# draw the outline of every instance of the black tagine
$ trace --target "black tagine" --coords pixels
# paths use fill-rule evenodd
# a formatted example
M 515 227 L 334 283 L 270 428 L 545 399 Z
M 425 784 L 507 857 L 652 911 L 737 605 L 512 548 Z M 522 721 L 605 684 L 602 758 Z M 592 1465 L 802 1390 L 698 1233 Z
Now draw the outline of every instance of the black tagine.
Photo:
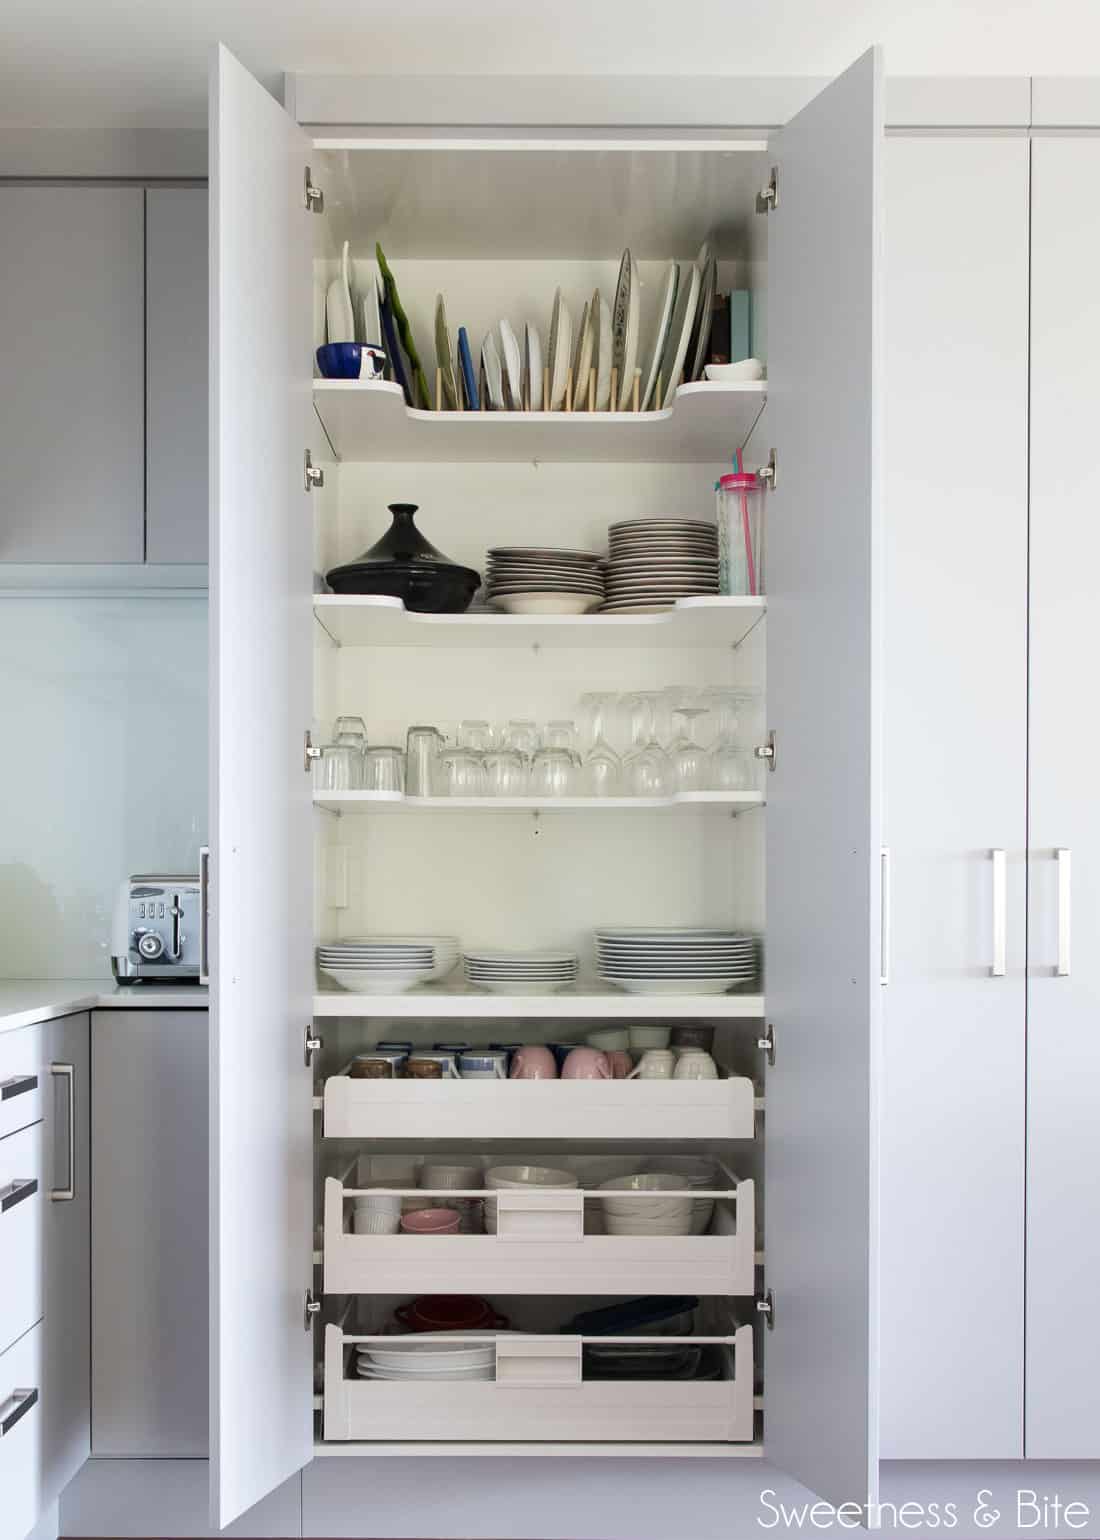
M 429 613 L 460 613 L 468 608 L 481 582 L 481 574 L 475 570 L 453 563 L 432 546 L 417 529 L 415 522 L 416 505 L 396 504 L 388 506 L 393 522 L 386 535 L 353 562 L 332 569 L 326 575 L 329 586 L 337 593 L 378 594 L 400 598 L 408 610 Z

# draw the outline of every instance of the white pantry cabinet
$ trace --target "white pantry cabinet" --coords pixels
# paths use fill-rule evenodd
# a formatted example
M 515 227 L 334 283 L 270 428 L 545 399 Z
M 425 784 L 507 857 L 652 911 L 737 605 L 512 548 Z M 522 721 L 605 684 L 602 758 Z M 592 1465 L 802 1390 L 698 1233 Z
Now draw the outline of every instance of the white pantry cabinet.
M 1096 791 L 1096 728 L 1093 702 L 1077 693 L 1089 681 L 1096 652 L 1094 576 L 1100 551 L 1096 511 L 1100 487 L 1095 430 L 1100 406 L 1100 308 L 1095 281 L 1100 255 L 1100 139 L 1037 136 L 1032 145 L 1032 208 L 1029 708 L 1029 887 L 1027 1057 L 1027 1386 L 1025 1452 L 1029 1458 L 1094 1459 L 1100 1454 L 1100 1322 L 1096 1309 L 1096 1281 L 1100 1271 L 1100 1123 L 1095 1092 L 1100 1074 L 1100 954 L 1100 806 Z
M 765 1287 L 772 1293 L 774 1330 L 762 1328 L 764 1451 L 775 1465 L 833 1501 L 873 1502 L 877 1488 L 876 1109 L 879 1058 L 881 609 L 878 416 L 881 64 L 873 51 L 768 139 L 594 141 L 576 130 L 552 141 L 465 132 L 461 148 L 409 134 L 398 148 L 359 131 L 307 133 L 220 48 L 211 89 L 212 393 L 211 497 L 212 723 L 212 1516 L 223 1526 L 314 1456 L 314 1343 L 304 1303 L 314 1282 L 311 1018 L 325 1017 L 326 1055 L 366 1041 L 399 1012 L 422 1034 L 442 1015 L 476 1026 L 506 1008 L 514 1022 L 627 1015 L 628 998 L 589 990 L 556 1000 L 439 993 L 368 1000 L 315 990 L 313 939 L 371 926 L 450 930 L 487 941 L 477 927 L 535 924 L 581 947 L 593 906 L 692 919 L 716 910 L 761 926 L 767 875 L 766 997 L 670 998 L 663 1015 L 716 1021 L 741 1069 L 764 1079 L 755 1045 L 767 1015 L 776 1049 L 766 1080 Z M 435 528 L 457 508 L 439 543 L 472 563 L 515 522 L 526 538 L 594 540 L 623 507 L 666 511 L 675 496 L 709 510 L 714 477 L 741 438 L 735 402 L 704 463 L 654 463 L 639 422 L 624 423 L 618 463 L 611 456 L 612 420 L 599 428 L 601 468 L 578 460 L 575 425 L 562 420 L 565 465 L 553 461 L 553 419 L 536 469 L 492 448 L 503 422 L 447 423 L 460 464 L 414 459 L 415 418 L 408 422 L 400 465 L 324 457 L 325 489 L 308 494 L 304 451 L 323 459 L 313 412 L 314 302 L 348 233 L 364 253 L 380 227 L 420 309 L 453 279 L 473 320 L 498 319 L 502 292 L 524 294 L 560 263 L 577 289 L 611 283 L 624 244 L 657 276 L 670 253 L 689 261 L 710 229 L 767 286 L 769 397 L 751 456 L 763 462 L 774 445 L 766 635 L 705 637 L 682 648 L 615 636 L 597 616 L 538 649 L 478 643 L 397 645 L 343 644 L 313 612 L 314 570 L 363 548 L 385 504 L 406 488 L 433 501 Z M 601 674 L 625 687 L 767 674 L 767 721 L 776 749 L 763 809 L 623 813 L 565 809 L 528 829 L 529 814 L 450 811 L 341 820 L 313 807 L 305 733 L 339 711 L 365 709 L 372 737 L 479 686 L 497 708 L 563 711 L 588 684 L 598 653 Z M 596 1427 L 660 1453 L 702 1438 L 709 1452 L 746 1453 L 748 1379 L 756 1359 L 744 1322 L 715 1334 L 727 1361 L 724 1383 L 700 1397 L 649 1397 L 631 1432 L 595 1410 L 623 1402 L 581 1384 Z M 579 1368 L 580 1340 L 558 1337 L 543 1366 L 498 1354 L 498 1385 L 476 1386 L 483 1453 L 515 1395 L 518 1425 L 537 1431 L 530 1395 Z M 367 1453 L 386 1428 L 384 1405 L 344 1379 L 344 1327 L 327 1317 L 324 1422 Z M 404 1439 L 462 1438 L 440 1410 L 398 1395 Z M 753 207 L 774 166 L 777 196 L 766 220 Z M 347 442 L 362 441 L 372 394 L 366 386 Z M 561 902 L 581 851 L 588 882 Z M 523 1301 L 539 1292 L 532 1276 L 507 1287 Z M 325 212 L 310 209 L 309 185 L 325 193 Z M 315 897 L 314 856 L 328 876 Z

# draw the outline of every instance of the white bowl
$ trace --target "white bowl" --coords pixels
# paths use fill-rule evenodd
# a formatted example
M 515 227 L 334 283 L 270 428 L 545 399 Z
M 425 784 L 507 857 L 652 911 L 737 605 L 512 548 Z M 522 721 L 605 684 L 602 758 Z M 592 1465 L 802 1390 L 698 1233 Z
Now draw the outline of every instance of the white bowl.
M 379 1195 L 354 1199 L 353 1212 L 353 1233 L 360 1234 L 386 1235 L 397 1233 L 399 1229 L 402 1201 L 399 1196 Z
M 332 979 L 348 992 L 367 995 L 400 994 L 428 980 L 430 970 L 412 972 L 360 970 L 353 971 L 323 968 L 321 973 Z
M 643 1052 L 647 1049 L 667 1049 L 669 1045 L 671 1028 L 664 1026 L 638 1024 L 631 1026 L 628 1030 L 630 1049 L 636 1052 Z
M 750 358 L 725 364 L 709 364 L 704 367 L 707 380 L 712 383 L 725 383 L 741 380 L 759 380 L 764 378 L 764 365 L 759 359 Z
M 621 1193 L 621 1197 L 607 1196 L 602 1200 L 607 1230 L 609 1234 L 661 1235 L 687 1235 L 690 1231 L 692 1216 L 692 1200 L 685 1178 L 671 1173 L 643 1173 L 613 1179 L 601 1184 L 601 1192 L 610 1194 Z M 624 1194 L 657 1193 L 654 1197 L 629 1197 Z
M 485 1173 L 485 1187 L 495 1190 L 518 1190 L 536 1188 L 572 1189 L 579 1186 L 579 1179 L 575 1174 L 560 1169 L 526 1165 L 493 1168 Z M 486 1233 L 497 1234 L 497 1217 L 495 1201 L 487 1200 L 484 1205 L 484 1222 Z
M 482 1167 L 475 1165 L 445 1164 L 430 1163 L 423 1166 L 420 1171 L 417 1185 L 423 1189 L 465 1190 L 483 1187 Z
M 631 1043 L 630 1032 L 629 1028 L 605 1028 L 588 1033 L 585 1040 L 588 1046 L 607 1052 L 614 1051 L 628 1051 Z

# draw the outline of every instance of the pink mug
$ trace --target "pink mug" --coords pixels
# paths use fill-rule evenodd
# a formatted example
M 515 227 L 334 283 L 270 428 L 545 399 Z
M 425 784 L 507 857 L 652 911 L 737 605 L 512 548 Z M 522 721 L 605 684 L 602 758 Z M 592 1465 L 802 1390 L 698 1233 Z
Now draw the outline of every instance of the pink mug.
M 562 1068 L 562 1078 L 579 1079 L 605 1079 L 613 1077 L 608 1055 L 601 1050 L 589 1047 L 578 1047 L 571 1050 L 566 1059 Z
M 633 1059 L 629 1052 L 622 1050 L 612 1050 L 606 1053 L 610 1066 L 612 1078 L 617 1079 L 624 1079 L 629 1077 L 633 1069 Z
M 552 1053 L 548 1048 L 540 1045 L 525 1045 L 514 1051 L 510 1072 L 510 1078 L 530 1079 L 547 1079 L 558 1078 L 556 1062 Z

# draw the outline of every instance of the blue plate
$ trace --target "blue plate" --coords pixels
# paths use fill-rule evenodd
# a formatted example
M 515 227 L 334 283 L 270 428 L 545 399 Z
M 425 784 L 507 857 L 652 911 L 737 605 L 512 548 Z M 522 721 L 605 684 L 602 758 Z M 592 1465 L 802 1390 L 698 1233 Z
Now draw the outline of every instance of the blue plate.
M 413 406 L 413 399 L 402 351 L 400 346 L 391 305 L 384 293 L 380 300 L 381 319 L 386 351 L 395 382 L 401 386 L 408 406 Z
M 461 326 L 458 330 L 458 351 L 466 401 L 466 409 L 475 411 L 480 409 L 477 379 L 474 368 L 467 330 Z

